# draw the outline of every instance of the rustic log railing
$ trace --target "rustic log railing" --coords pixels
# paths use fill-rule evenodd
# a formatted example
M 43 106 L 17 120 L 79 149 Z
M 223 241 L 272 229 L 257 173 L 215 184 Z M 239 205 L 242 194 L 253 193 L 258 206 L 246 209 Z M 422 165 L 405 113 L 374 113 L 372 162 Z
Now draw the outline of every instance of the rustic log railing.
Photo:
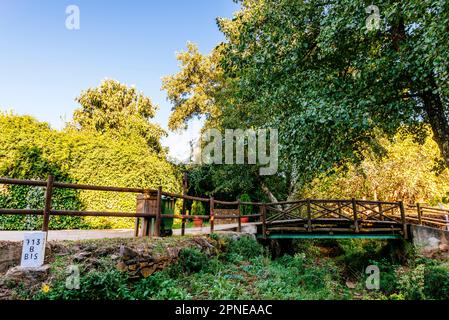
M 37 180 L 28 180 L 4 178 L 0 178 L 0 184 L 9 185 L 21 185 L 37 187 L 45 187 L 45 201 L 43 209 L 12 209 L 0 208 L 0 215 L 34 215 L 43 216 L 43 220 L 42 231 L 48 231 L 50 218 L 52 216 L 63 216 L 102 217 L 106 216 L 111 217 L 121 217 L 136 218 L 135 235 L 138 236 L 139 218 L 143 218 L 142 232 L 141 235 L 146 236 L 152 235 L 159 236 L 160 234 L 161 222 L 163 218 L 174 218 L 182 220 L 182 234 L 185 234 L 185 221 L 189 219 L 196 218 L 210 221 L 210 232 L 214 232 L 214 219 L 227 219 L 232 218 L 238 220 L 238 230 L 241 230 L 241 221 L 242 215 L 240 209 L 238 215 L 218 216 L 214 216 L 214 208 L 215 204 L 233 205 L 240 208 L 240 201 L 222 201 L 216 200 L 212 197 L 208 198 L 196 197 L 184 194 L 180 195 L 163 191 L 161 186 L 156 190 L 151 189 L 86 185 L 61 182 L 55 182 L 53 176 L 49 176 L 47 181 Z M 104 191 L 141 194 L 145 197 L 156 197 L 156 207 L 151 207 L 145 204 L 141 212 L 124 212 L 90 211 L 58 210 L 52 209 L 52 200 L 53 190 L 58 188 L 97 191 Z M 162 214 L 162 196 L 183 200 L 183 210 L 181 214 Z M 185 200 L 191 200 L 204 202 L 208 202 L 210 210 L 209 214 L 201 215 L 187 215 L 186 212 Z M 151 219 L 155 219 L 154 228 L 154 233 L 150 233 Z M 256 217 L 261 216 L 258 214 L 253 215 L 246 215 Z
M 210 233 L 214 232 L 216 219 L 237 219 L 237 230 L 242 231 L 242 205 L 249 205 L 258 208 L 259 213 L 245 216 L 253 219 L 252 224 L 257 226 L 258 232 L 262 238 L 266 238 L 273 234 L 295 233 L 316 234 L 326 233 L 331 234 L 345 233 L 356 234 L 394 234 L 407 238 L 407 224 L 414 224 L 425 225 L 449 230 L 449 209 L 434 208 L 421 204 L 403 206 L 403 202 L 391 202 L 353 199 L 307 199 L 272 203 L 256 202 L 226 201 L 217 200 L 212 197 L 207 198 L 190 196 L 186 194 L 185 187 L 182 195 L 163 191 L 162 186 L 155 190 L 151 189 L 85 185 L 53 181 L 53 177 L 49 176 L 47 181 L 0 178 L 0 184 L 45 187 L 45 201 L 43 209 L 0 209 L 0 214 L 9 215 L 37 215 L 43 216 L 42 231 L 48 231 L 51 216 L 94 216 L 127 217 L 136 218 L 136 236 L 138 235 L 139 219 L 143 218 L 141 236 L 160 236 L 161 223 L 163 218 L 172 218 L 181 219 L 181 235 L 185 235 L 185 223 L 188 219 L 197 218 L 210 221 Z M 52 200 L 53 190 L 58 188 L 143 194 L 144 198 L 156 197 L 155 206 L 144 205 L 142 212 L 75 211 L 71 210 L 52 210 Z M 183 208 L 180 214 L 162 214 L 162 196 L 183 201 Z M 204 215 L 187 215 L 185 200 L 190 201 L 201 201 L 209 204 L 209 213 Z M 238 214 L 222 215 L 214 215 L 217 205 L 234 206 L 238 209 Z

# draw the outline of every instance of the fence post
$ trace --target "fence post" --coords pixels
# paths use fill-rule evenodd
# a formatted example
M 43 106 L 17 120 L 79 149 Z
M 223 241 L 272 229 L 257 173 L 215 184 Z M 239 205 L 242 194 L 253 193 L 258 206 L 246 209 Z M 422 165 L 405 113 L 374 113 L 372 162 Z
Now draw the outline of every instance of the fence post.
M 185 234 L 185 223 L 186 219 L 183 217 L 188 214 L 186 214 L 186 199 L 183 198 L 182 210 L 181 217 L 182 215 L 181 222 L 181 236 L 184 236 Z M 183 196 L 187 195 L 188 184 L 187 179 L 187 173 L 184 173 L 183 178 Z
M 237 231 L 240 232 L 241 232 L 241 206 L 240 199 L 237 200 L 238 204 L 238 227 Z
M 44 232 L 48 232 L 51 207 L 52 193 L 54 180 L 54 176 L 50 175 L 48 177 L 45 194 L 45 204 L 43 214 L 43 224 L 42 229 Z
M 143 237 L 148 236 L 152 237 L 152 235 L 150 231 L 150 222 L 152 225 L 152 218 L 146 217 L 143 218 L 142 231 L 141 236 Z M 149 190 L 144 190 L 143 197 L 143 213 L 148 214 L 150 214 L 150 198 L 151 198 Z
M 266 239 L 266 234 L 267 230 L 266 223 L 266 205 L 267 204 L 263 203 L 261 208 L 262 210 L 262 227 L 263 239 Z
M 160 236 L 161 226 L 161 216 L 162 204 L 161 206 L 162 198 L 162 188 L 163 187 L 159 186 L 157 192 L 156 211 L 156 220 L 155 225 L 154 236 L 158 237 Z
M 384 216 L 382 212 L 382 208 L 383 208 L 381 203 L 378 203 L 378 209 L 380 217 L 380 220 L 383 221 L 384 221 Z
M 137 217 L 135 220 L 135 229 L 134 236 L 137 237 L 139 236 L 140 219 L 140 218 Z
M 357 207 L 356 200 L 357 199 L 353 198 L 352 199 L 353 216 L 354 222 L 355 232 L 358 233 L 359 233 L 359 226 L 358 222 Z
M 419 225 L 422 225 L 422 212 L 421 207 L 419 201 L 416 205 L 417 208 L 418 220 Z
M 399 204 L 400 209 L 401 213 L 401 220 L 403 227 L 403 234 L 405 239 L 408 239 L 407 229 L 406 218 L 404 206 L 403 201 L 400 201 Z
M 308 232 L 312 232 L 312 217 L 311 202 L 310 198 L 307 198 L 307 226 Z
M 210 197 L 210 229 L 210 230 L 211 235 L 214 231 L 214 198 L 212 197 Z

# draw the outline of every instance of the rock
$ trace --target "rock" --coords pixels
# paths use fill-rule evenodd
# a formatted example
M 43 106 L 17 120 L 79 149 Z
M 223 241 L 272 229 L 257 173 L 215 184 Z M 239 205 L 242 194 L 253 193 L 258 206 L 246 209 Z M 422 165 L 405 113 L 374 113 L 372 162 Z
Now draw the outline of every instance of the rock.
M 139 256 L 139 255 L 137 252 L 130 248 L 122 245 L 120 248 L 120 257 L 121 255 L 122 259 L 127 260 L 135 258 Z
M 444 251 L 449 251 L 449 245 L 447 244 L 441 243 L 439 246 L 439 250 Z
M 18 266 L 10 269 L 3 278 L 3 283 L 23 284 L 27 286 L 32 286 L 44 282 L 48 277 L 50 273 L 50 265 L 47 264 L 40 267 L 34 268 L 26 268 Z
M 354 289 L 356 286 L 356 284 L 348 280 L 347 282 L 346 280 L 346 286 L 351 289 Z
M 128 268 L 126 264 L 122 261 L 119 261 L 116 265 L 116 267 L 118 270 L 123 272 L 128 270 Z
M 157 268 L 154 266 L 150 267 L 146 267 L 141 269 L 141 273 L 144 278 L 146 278 L 153 274 L 156 270 Z
M 0 241 L 0 273 L 4 273 L 10 268 L 16 265 L 20 264 L 22 248 L 22 244 L 20 242 Z
M 138 267 L 137 265 L 133 264 L 132 265 L 128 265 L 128 270 L 131 271 L 136 271 Z
M 139 263 L 138 259 L 131 259 L 127 260 L 123 260 L 125 264 L 129 266 L 130 265 L 136 264 Z
M 79 252 L 74 255 L 73 260 L 75 262 L 81 262 L 85 260 L 93 254 L 91 252 L 83 251 L 81 252 Z
M 114 254 L 113 255 L 112 254 L 110 258 L 113 260 L 115 260 L 119 259 L 119 256 Z

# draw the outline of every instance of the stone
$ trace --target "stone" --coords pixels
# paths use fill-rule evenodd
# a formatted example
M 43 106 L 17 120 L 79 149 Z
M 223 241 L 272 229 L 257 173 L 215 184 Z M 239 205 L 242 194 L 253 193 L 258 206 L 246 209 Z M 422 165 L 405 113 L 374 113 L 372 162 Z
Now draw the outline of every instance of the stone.
M 123 259 L 124 263 L 129 266 L 130 265 L 137 264 L 139 262 L 138 259 Z
M 22 248 L 22 244 L 20 242 L 0 241 L 0 273 L 5 273 L 8 269 L 12 267 L 20 264 Z
M 122 245 L 120 248 L 120 256 L 125 260 L 133 259 L 139 256 L 139 255 L 137 252 L 130 248 Z
M 356 285 L 355 283 L 348 280 L 349 281 L 345 281 L 347 282 L 345 283 L 348 288 L 353 289 L 357 286 Z
M 137 265 L 135 264 L 131 264 L 133 265 L 128 265 L 128 270 L 131 271 L 136 271 L 137 269 Z
M 3 278 L 3 283 L 12 283 L 17 284 L 22 283 L 27 286 L 33 286 L 43 282 L 47 279 L 50 274 L 51 267 L 47 264 L 40 267 L 34 268 L 26 268 L 18 266 L 12 268 L 8 270 L 8 271 Z
M 123 271 L 123 272 L 128 270 L 128 268 L 126 264 L 122 261 L 119 261 L 116 265 L 116 269 L 120 270 L 118 271 Z
M 156 270 L 156 267 L 154 266 L 152 267 L 146 267 L 141 269 L 141 271 L 140 271 L 143 277 L 146 278 L 153 274 Z
M 449 251 L 449 245 L 447 244 L 441 243 L 439 246 L 439 250 L 444 251 Z
M 91 252 L 83 251 L 75 254 L 73 258 L 73 261 L 77 262 L 81 262 L 85 260 L 93 254 Z

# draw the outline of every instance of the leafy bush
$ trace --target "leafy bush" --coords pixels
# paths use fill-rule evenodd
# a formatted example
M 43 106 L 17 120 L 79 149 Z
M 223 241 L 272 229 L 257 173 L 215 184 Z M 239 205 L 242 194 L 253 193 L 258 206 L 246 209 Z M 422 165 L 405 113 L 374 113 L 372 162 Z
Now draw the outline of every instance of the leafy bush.
M 245 205 L 241 205 L 241 214 L 244 215 L 248 215 L 252 214 L 253 208 L 253 206 L 251 205 L 247 204 Z M 251 202 L 251 199 L 249 195 L 245 193 L 240 196 L 240 201 L 243 202 Z
M 168 272 L 162 271 L 154 274 L 147 278 L 142 279 L 138 281 L 133 290 L 132 295 L 134 299 L 144 300 L 149 299 L 186 299 L 191 297 L 183 288 L 180 288 L 175 279 L 173 279 L 170 277 Z
M 179 174 L 176 168 L 165 160 L 163 154 L 158 154 L 150 148 L 144 138 L 135 135 L 118 137 L 107 133 L 102 134 L 95 131 L 70 128 L 60 131 L 53 130 L 45 123 L 39 122 L 29 116 L 18 116 L 0 113 L 0 176 L 24 179 L 46 179 L 49 174 L 54 175 L 57 181 L 71 182 L 86 184 L 130 187 L 155 188 L 162 184 L 165 190 L 171 192 L 180 192 Z M 53 204 L 54 209 L 123 212 L 135 211 L 136 201 L 135 194 L 106 192 L 78 191 L 67 189 L 54 189 Z M 133 227 L 133 218 L 95 217 L 51 217 L 50 222 L 51 229 L 79 228 L 124 228 Z M 0 185 L 0 207 L 9 208 L 25 208 L 29 206 L 43 207 L 43 197 L 29 196 L 30 188 L 22 186 L 6 187 Z M 3 216 L 0 220 L 0 229 L 24 229 L 28 220 L 31 228 L 40 228 L 41 219 Z
M 205 215 L 206 210 L 202 202 L 200 201 L 194 201 L 192 205 L 191 211 L 191 215 Z
M 399 288 L 401 292 L 407 300 L 420 300 L 425 299 L 424 290 L 425 277 L 424 279 L 425 271 L 425 265 L 421 264 L 413 268 L 409 269 L 403 268 L 399 268 L 398 271 L 399 276 L 398 283 Z
M 183 272 L 185 272 L 189 274 L 200 271 L 208 265 L 208 259 L 206 255 L 198 249 L 194 248 L 183 248 L 179 253 L 178 260 L 177 264 Z
M 115 300 L 130 299 L 132 296 L 128 284 L 128 279 L 127 274 L 113 269 L 108 270 L 102 270 L 101 272 L 96 270 L 88 272 L 86 275 L 80 277 L 80 289 L 75 289 L 71 290 L 67 289 L 64 279 L 61 279 L 55 283 L 55 287 L 51 288 L 48 293 L 41 292 L 34 298 L 39 299 L 62 300 L 76 300 L 80 299 L 85 300 Z
M 447 267 L 443 266 L 426 266 L 424 274 L 424 293 L 426 298 L 442 300 L 449 300 L 449 271 Z
M 230 241 L 228 245 L 226 256 L 228 261 L 241 260 L 247 260 L 258 256 L 264 254 L 264 250 L 263 246 L 254 239 L 250 237 L 245 236 L 234 241 Z

